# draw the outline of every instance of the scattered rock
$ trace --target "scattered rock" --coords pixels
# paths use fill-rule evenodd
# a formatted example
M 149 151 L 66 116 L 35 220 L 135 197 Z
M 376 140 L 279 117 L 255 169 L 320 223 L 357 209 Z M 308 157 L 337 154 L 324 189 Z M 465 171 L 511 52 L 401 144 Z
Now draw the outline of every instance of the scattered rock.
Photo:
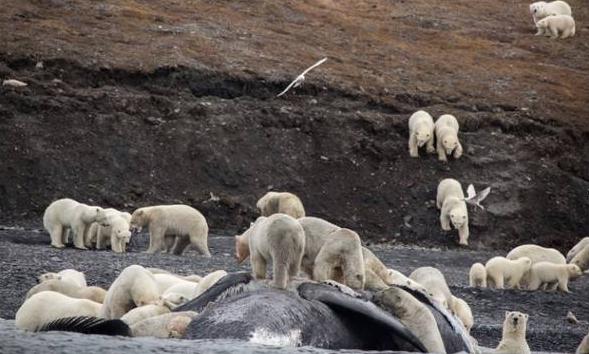
M 579 322 L 579 321 L 574 314 L 570 311 L 567 314 L 566 318 L 569 323 L 574 324 L 578 324 Z
M 3 86 L 18 87 L 24 87 L 28 86 L 28 84 L 24 82 L 14 79 L 8 79 L 3 81 Z

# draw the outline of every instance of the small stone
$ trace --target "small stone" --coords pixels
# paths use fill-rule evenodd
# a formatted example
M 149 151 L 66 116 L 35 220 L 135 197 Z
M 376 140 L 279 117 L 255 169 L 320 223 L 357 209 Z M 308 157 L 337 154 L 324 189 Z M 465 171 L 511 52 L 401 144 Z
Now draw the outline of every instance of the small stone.
M 40 61 L 36 63 L 35 68 L 40 70 L 41 69 L 45 68 L 44 67 L 44 65 L 42 61 Z
M 3 86 L 19 87 L 23 87 L 28 86 L 28 84 L 24 82 L 18 80 L 12 79 L 8 79 L 3 81 Z
M 574 324 L 578 324 L 579 322 L 579 321 L 574 314 L 570 311 L 567 314 L 566 318 L 569 323 Z
M 163 119 L 150 116 L 144 119 L 146 123 L 156 126 L 161 124 L 165 122 Z

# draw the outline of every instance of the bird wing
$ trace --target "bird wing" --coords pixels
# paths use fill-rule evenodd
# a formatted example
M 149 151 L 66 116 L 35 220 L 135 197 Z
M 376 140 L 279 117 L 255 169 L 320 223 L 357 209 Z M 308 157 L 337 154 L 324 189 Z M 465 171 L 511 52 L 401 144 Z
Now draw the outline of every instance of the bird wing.
M 327 57 L 325 57 L 314 64 L 305 70 L 301 75 L 302 76 L 303 76 L 308 72 L 318 66 L 325 62 L 327 59 Z
M 288 87 L 275 97 L 279 97 L 286 93 L 287 91 L 291 89 L 293 85 L 304 80 L 304 75 L 311 70 L 316 67 L 320 65 L 327 60 L 327 58 L 323 58 L 308 68 L 301 74 L 287 86 Z

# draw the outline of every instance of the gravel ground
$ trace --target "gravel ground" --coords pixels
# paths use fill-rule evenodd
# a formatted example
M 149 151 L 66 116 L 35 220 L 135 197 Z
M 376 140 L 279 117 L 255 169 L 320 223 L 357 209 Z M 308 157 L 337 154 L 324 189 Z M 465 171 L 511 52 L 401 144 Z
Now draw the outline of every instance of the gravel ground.
M 572 352 L 589 329 L 589 305 L 585 299 L 589 288 L 589 277 L 582 278 L 570 284 L 571 293 L 567 294 L 505 290 L 475 289 L 468 287 L 468 269 L 473 262 L 483 262 L 495 254 L 485 251 L 423 249 L 374 244 L 369 246 L 387 265 L 407 274 L 417 267 L 429 265 L 437 267 L 443 271 L 454 295 L 465 299 L 472 306 L 475 322 L 472 333 L 482 346 L 493 347 L 499 343 L 504 310 L 518 310 L 529 314 L 528 341 L 533 351 Z M 250 265 L 237 266 L 232 256 L 233 238 L 224 236 L 211 236 L 209 242 L 213 258 L 200 258 L 192 249 L 182 256 L 162 254 L 152 255 L 142 253 L 147 247 L 147 235 L 142 234 L 132 239 L 129 254 L 117 254 L 107 251 L 82 251 L 71 248 L 60 250 L 49 247 L 49 237 L 43 232 L 29 228 L 25 230 L 0 228 L 0 262 L 2 271 L 0 277 L 0 295 L 4 300 L 0 305 L 0 317 L 12 320 L 27 290 L 35 284 L 35 276 L 43 272 L 74 268 L 86 273 L 89 284 L 107 287 L 126 266 L 134 264 L 161 268 L 182 274 L 204 274 L 217 269 L 232 271 L 248 269 Z M 0 337 L 8 336 L 16 342 L 10 342 L 9 352 L 22 352 L 33 337 L 54 343 L 57 351 L 66 351 L 84 343 L 84 336 L 68 336 L 68 342 L 61 343 L 64 334 L 45 334 L 38 336 L 29 334 L 15 341 L 10 322 L 0 325 Z M 162 341 L 152 341 L 148 339 L 121 339 L 130 352 L 138 351 L 145 346 L 151 350 L 159 350 Z M 581 322 L 575 325 L 568 323 L 565 318 L 568 311 L 572 311 Z M 189 347 L 183 341 L 173 341 L 174 351 L 182 351 Z M 223 352 L 223 344 L 210 346 L 212 352 Z M 114 347 L 113 342 L 104 341 L 106 353 Z

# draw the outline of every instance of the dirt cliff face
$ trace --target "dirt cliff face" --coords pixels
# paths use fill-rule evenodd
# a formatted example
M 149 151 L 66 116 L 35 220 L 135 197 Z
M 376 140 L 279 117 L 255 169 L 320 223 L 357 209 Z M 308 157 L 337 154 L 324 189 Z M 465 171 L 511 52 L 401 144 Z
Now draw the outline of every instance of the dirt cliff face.
M 58 1 L 8 4 L 0 17 L 1 41 L 0 78 L 15 78 L 30 84 L 24 88 L 0 87 L 0 158 L 0 219 L 4 222 L 39 219 L 49 201 L 66 196 L 85 202 L 128 209 L 155 203 L 188 203 L 202 210 L 213 229 L 230 232 L 242 229 L 255 217 L 255 201 L 269 189 L 292 191 L 301 197 L 309 213 L 356 230 L 364 237 L 430 246 L 455 246 L 457 234 L 441 232 L 434 201 L 437 182 L 449 176 L 480 188 L 493 187 L 484 211 L 470 209 L 472 248 L 506 248 L 523 243 L 538 243 L 566 250 L 587 232 L 589 173 L 587 161 L 589 75 L 583 19 L 589 19 L 589 11 L 573 0 L 578 36 L 570 40 L 556 41 L 535 37 L 526 3 L 501 4 L 460 1 L 434 6 L 424 0 L 407 3 L 303 1 L 281 5 L 262 2 L 135 2 L 90 2 Z M 455 115 L 461 124 L 464 157 L 444 164 L 433 155 L 410 159 L 407 147 L 407 118 L 416 109 L 426 109 L 435 117 L 447 112 Z M 330 59 L 308 75 L 304 85 L 278 99 L 274 97 L 303 69 L 325 55 Z

